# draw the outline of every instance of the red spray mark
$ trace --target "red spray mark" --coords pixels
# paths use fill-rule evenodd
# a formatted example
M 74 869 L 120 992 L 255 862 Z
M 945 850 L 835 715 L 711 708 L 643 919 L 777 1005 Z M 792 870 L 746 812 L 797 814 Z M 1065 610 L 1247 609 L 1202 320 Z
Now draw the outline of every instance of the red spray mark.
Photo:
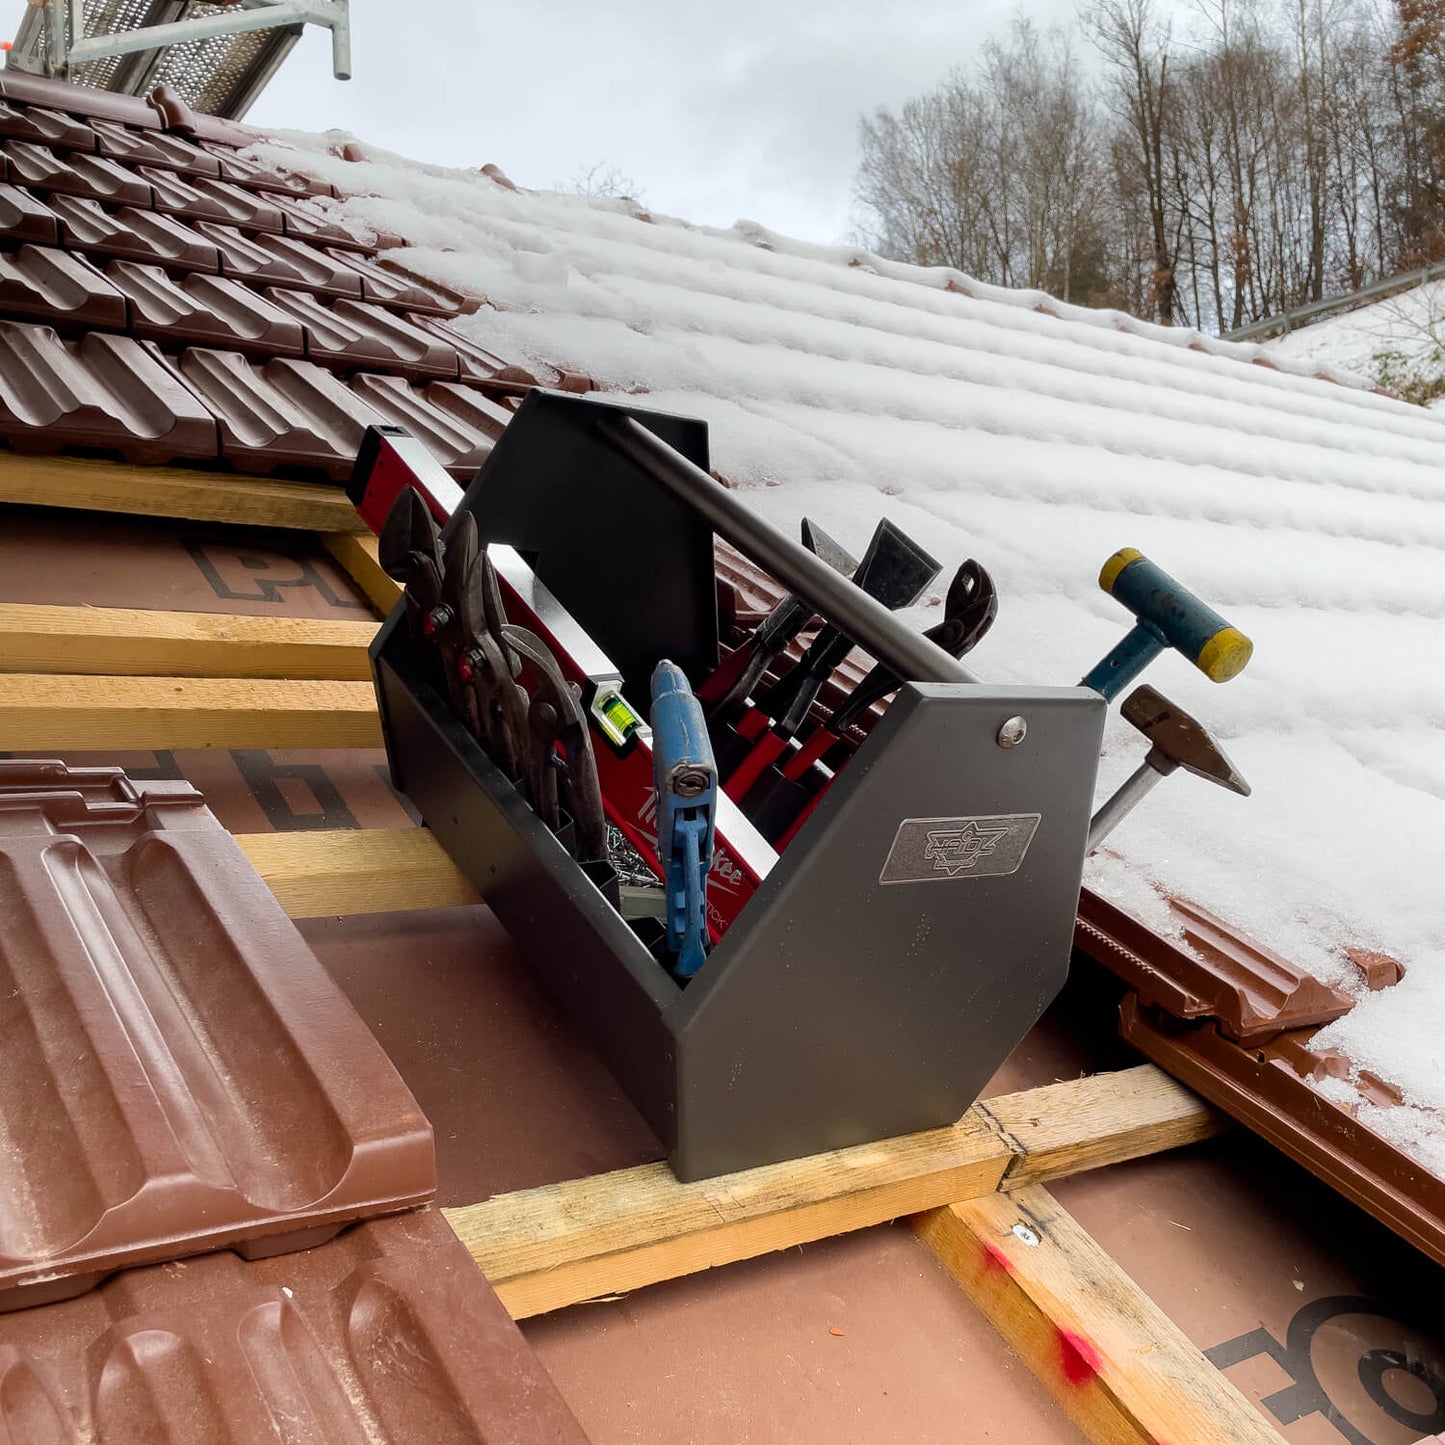
M 1003 1252 L 993 1244 L 985 1243 L 982 1248 L 983 1265 L 986 1273 L 995 1272 L 1012 1273 L 1011 1263 Z
M 1062 1373 L 1068 1382 L 1076 1386 L 1082 1386 L 1098 1375 L 1101 1369 L 1101 1361 L 1097 1351 L 1090 1341 L 1077 1333 L 1056 1327 Z

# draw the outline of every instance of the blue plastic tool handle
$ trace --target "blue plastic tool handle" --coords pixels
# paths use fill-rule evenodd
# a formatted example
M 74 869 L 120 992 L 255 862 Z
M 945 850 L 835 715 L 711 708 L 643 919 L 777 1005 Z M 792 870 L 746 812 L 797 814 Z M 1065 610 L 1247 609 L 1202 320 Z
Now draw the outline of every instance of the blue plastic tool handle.
M 665 872 L 667 949 L 676 956 L 675 971 L 680 978 L 692 977 L 701 968 L 707 953 L 706 900 L 707 877 L 712 862 L 717 794 L 717 769 L 703 711 L 683 671 L 667 659 L 658 663 L 651 678 L 651 717 L 655 784 L 657 795 L 658 855 Z
M 1245 667 L 1253 650 L 1251 641 L 1163 570 L 1133 549 L 1123 549 L 1108 560 L 1101 571 L 1099 585 L 1135 615 L 1137 623 L 1124 637 L 1081 681 L 1112 701 L 1168 646 L 1176 649 L 1214 681 L 1223 683 Z

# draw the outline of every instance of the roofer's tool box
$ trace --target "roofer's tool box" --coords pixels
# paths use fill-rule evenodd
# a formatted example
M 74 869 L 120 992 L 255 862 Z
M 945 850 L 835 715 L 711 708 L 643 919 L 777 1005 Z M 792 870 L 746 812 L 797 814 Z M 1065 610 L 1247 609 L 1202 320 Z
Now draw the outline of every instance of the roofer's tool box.
M 1001 687 L 978 682 L 957 660 L 993 620 L 993 584 L 972 561 L 955 576 L 944 621 L 922 636 L 888 610 L 911 603 L 940 566 L 891 527 L 881 527 L 861 565 L 816 530 L 796 545 L 710 477 L 705 423 L 589 398 L 532 390 L 465 495 L 408 435 L 373 427 L 360 455 L 350 495 L 382 541 L 382 563 L 407 589 L 371 650 L 392 775 L 664 1142 L 680 1179 L 700 1178 L 956 1121 L 1061 987 L 1067 972 L 1106 704 L 1093 687 Z M 720 657 L 715 536 L 767 573 L 786 597 L 738 656 Z M 871 654 L 876 669 L 824 707 L 818 691 L 853 642 Z M 896 686 L 893 700 L 859 743 L 848 726 Z M 817 618 L 812 644 L 788 671 L 784 651 Z

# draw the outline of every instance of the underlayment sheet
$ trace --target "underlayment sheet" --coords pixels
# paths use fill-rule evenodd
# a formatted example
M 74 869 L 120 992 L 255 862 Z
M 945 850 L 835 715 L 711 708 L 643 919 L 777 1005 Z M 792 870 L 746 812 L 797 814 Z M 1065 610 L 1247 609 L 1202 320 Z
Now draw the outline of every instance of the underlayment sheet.
M 885 1226 L 526 1322 L 525 1331 L 596 1445 L 731 1445 L 735 1442 L 948 1445 L 963 1441 L 1062 1443 L 1081 1437 L 905 1227 Z M 1386 1231 L 1254 1139 L 1239 1132 L 1218 1142 L 1051 1185 L 1067 1208 L 1295 1445 L 1405 1445 L 1445 1427 L 1445 1277 Z M 450 1204 L 660 1158 L 662 1150 L 610 1077 L 547 1002 L 484 907 L 304 922 L 302 932 L 376 1033 L 435 1126 L 442 1203 Z M 52 518 L 0 510 L 0 600 L 335 617 L 365 617 L 364 604 L 323 553 L 299 546 L 299 538 L 82 517 L 65 533 Z M 409 816 L 386 784 L 381 754 L 256 752 L 105 755 L 103 759 L 191 779 L 232 830 L 405 826 Z M 1098 971 L 1084 965 L 1063 998 L 999 1071 L 990 1094 L 1138 1061 L 1113 1035 L 1116 993 Z

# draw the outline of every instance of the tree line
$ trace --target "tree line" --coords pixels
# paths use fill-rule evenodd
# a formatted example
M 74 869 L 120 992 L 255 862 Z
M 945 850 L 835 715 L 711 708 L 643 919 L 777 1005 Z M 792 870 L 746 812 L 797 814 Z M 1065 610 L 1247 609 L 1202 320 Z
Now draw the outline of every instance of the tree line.
M 1159 0 L 1087 0 L 1077 31 L 1040 31 L 1022 17 L 929 93 L 863 119 L 856 188 L 863 242 L 886 255 L 927 265 L 949 265 L 999 285 L 1042 288 L 1065 300 L 1118 307 L 1162 322 L 1226 330 L 1445 256 L 1445 0 L 1203 0 L 1185 23 L 1170 17 Z

